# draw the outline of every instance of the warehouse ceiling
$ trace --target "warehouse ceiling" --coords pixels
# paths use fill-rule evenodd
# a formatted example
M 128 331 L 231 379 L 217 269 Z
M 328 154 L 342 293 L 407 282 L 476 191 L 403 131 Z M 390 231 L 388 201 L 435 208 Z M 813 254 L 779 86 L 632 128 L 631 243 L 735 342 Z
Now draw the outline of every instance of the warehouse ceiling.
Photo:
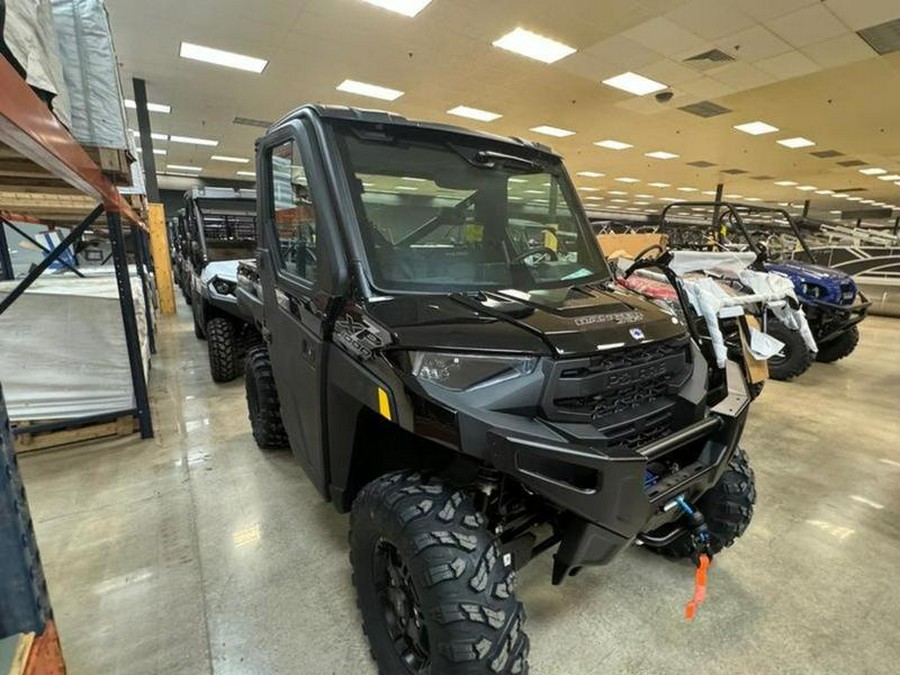
M 185 166 L 202 167 L 201 176 L 233 179 L 254 167 L 211 159 L 213 155 L 250 159 L 262 128 L 234 123 L 237 119 L 269 121 L 308 101 L 393 110 L 409 117 L 452 123 L 547 142 L 565 157 L 588 205 L 636 211 L 657 207 L 662 199 L 706 198 L 720 181 L 731 198 L 797 203 L 809 198 L 819 210 L 845 210 L 873 202 L 900 206 L 900 181 L 880 179 L 900 172 L 900 50 L 900 4 L 897 0 L 576 0 L 553 3 L 540 0 L 433 0 L 411 19 L 361 0 L 153 0 L 107 0 L 127 96 L 134 76 L 147 79 L 150 101 L 172 106 L 171 114 L 151 113 L 154 132 L 216 140 L 216 147 L 157 141 L 159 170 L 175 173 Z M 549 65 L 496 47 L 492 43 L 519 27 L 571 46 L 576 52 Z M 179 58 L 182 41 L 227 50 L 269 61 L 260 75 Z M 674 97 L 661 104 L 653 94 L 638 96 L 603 84 L 602 80 L 631 71 L 666 85 Z M 335 90 L 347 78 L 405 92 L 390 102 Z M 445 112 L 461 104 L 503 115 L 490 123 L 456 117 Z M 777 127 L 778 131 L 754 136 L 733 128 L 756 120 Z M 559 139 L 530 131 L 543 124 L 575 133 Z M 594 145 L 601 140 L 617 140 L 632 146 L 618 151 Z M 792 149 L 776 142 L 798 137 L 815 143 Z M 610 204 L 609 191 L 626 192 L 625 201 Z M 646 155 L 659 151 L 678 156 L 660 160 Z M 860 173 L 864 169 L 885 169 L 880 175 Z M 575 176 L 580 171 L 604 176 Z

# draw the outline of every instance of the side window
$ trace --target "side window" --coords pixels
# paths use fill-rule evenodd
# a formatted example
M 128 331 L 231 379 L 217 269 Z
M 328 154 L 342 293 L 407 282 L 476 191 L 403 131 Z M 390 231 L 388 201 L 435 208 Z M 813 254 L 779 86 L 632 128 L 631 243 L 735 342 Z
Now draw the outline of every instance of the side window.
M 281 266 L 284 271 L 315 284 L 317 280 L 318 243 L 314 207 L 299 149 L 294 141 L 290 141 L 273 148 L 271 155 L 271 169 L 272 191 L 271 218 L 279 242 Z

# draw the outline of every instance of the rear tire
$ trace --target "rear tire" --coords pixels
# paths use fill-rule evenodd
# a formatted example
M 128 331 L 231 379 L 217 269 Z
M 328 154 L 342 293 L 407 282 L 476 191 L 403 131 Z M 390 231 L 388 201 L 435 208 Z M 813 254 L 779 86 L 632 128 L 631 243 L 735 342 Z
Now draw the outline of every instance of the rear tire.
M 357 599 L 374 658 L 382 675 L 487 675 L 527 673 L 528 638 L 523 631 L 524 611 L 514 594 L 514 571 L 504 565 L 498 548 L 484 518 L 465 495 L 435 480 L 424 480 L 416 474 L 394 473 L 376 479 L 361 490 L 353 504 L 350 534 L 350 556 Z
M 790 380 L 801 375 L 809 369 L 813 362 L 813 354 L 804 341 L 799 331 L 791 329 L 775 318 L 769 317 L 766 331 L 769 335 L 785 344 L 783 351 L 778 355 L 771 357 L 768 361 L 769 374 L 771 379 L 786 381 Z
M 210 369 L 212 379 L 219 383 L 230 382 L 238 376 L 237 332 L 234 320 L 223 317 L 215 317 L 208 322 L 206 328 Z
M 258 347 L 251 350 L 246 357 L 245 370 L 245 384 L 250 423 L 254 439 L 260 449 L 282 449 L 290 446 L 280 413 L 280 405 L 269 355 L 265 347 Z
M 833 340 L 819 345 L 819 350 L 816 355 L 816 361 L 824 363 L 832 363 L 848 356 L 854 351 L 858 344 L 860 338 L 858 326 L 854 325 L 850 329 Z
M 756 500 L 755 477 L 746 453 L 739 447 L 730 460 L 727 468 L 717 483 L 697 501 L 696 506 L 703 515 L 709 528 L 711 553 L 715 554 L 732 545 L 746 530 L 752 518 L 754 505 Z M 694 552 L 690 536 L 686 533 L 668 545 L 656 548 L 646 547 L 659 554 L 678 559 L 690 557 Z

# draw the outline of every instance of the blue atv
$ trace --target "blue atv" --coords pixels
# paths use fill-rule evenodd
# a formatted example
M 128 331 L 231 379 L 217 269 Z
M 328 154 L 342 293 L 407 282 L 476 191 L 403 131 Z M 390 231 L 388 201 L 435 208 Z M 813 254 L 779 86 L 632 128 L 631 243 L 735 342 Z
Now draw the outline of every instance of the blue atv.
M 790 331 L 773 317 L 768 317 L 767 332 L 786 344 L 783 352 L 769 359 L 770 376 L 774 379 L 785 380 L 798 376 L 808 368 L 813 358 L 818 362 L 831 363 L 852 354 L 859 341 L 858 324 L 865 318 L 871 304 L 850 276 L 840 271 L 816 264 L 802 232 L 790 214 L 783 209 L 721 202 L 681 202 L 665 208 L 661 216 L 663 231 L 683 237 L 683 233 L 672 232 L 673 223 L 666 218 L 669 208 L 688 207 L 708 207 L 713 210 L 718 227 L 713 232 L 706 226 L 698 239 L 696 223 L 687 225 L 694 233 L 694 247 L 753 252 L 758 256 L 753 266 L 759 270 L 781 275 L 791 280 L 818 347 L 818 352 L 813 355 Z

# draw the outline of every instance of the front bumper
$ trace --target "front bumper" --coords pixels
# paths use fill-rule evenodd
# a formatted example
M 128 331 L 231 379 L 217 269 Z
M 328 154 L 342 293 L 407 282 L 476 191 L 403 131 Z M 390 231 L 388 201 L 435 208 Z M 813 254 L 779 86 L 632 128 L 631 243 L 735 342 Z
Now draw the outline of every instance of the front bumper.
M 606 563 L 644 532 L 650 532 L 679 518 L 677 510 L 663 511 L 663 506 L 680 494 L 691 500 L 699 497 L 717 482 L 736 448 L 744 425 L 750 399 L 740 367 L 730 360 L 726 365 L 728 395 L 701 419 L 659 440 L 636 450 L 621 449 L 613 453 L 602 452 L 583 442 L 556 443 L 506 429 L 493 428 L 488 431 L 489 459 L 494 466 L 522 483 L 527 489 L 551 502 L 561 510 L 561 545 L 555 556 L 553 583 L 585 565 Z M 692 459 L 673 474 L 664 477 L 650 487 L 645 487 L 645 476 L 650 463 L 668 458 L 673 452 Z
M 865 319 L 872 304 L 861 291 L 857 291 L 856 301 L 851 305 L 843 305 L 820 301 L 808 301 L 804 302 L 806 313 L 811 325 L 819 323 L 815 320 L 816 316 L 821 317 L 821 324 L 824 328 L 820 334 L 815 335 L 816 341 L 820 343 L 828 342 L 835 339 Z

